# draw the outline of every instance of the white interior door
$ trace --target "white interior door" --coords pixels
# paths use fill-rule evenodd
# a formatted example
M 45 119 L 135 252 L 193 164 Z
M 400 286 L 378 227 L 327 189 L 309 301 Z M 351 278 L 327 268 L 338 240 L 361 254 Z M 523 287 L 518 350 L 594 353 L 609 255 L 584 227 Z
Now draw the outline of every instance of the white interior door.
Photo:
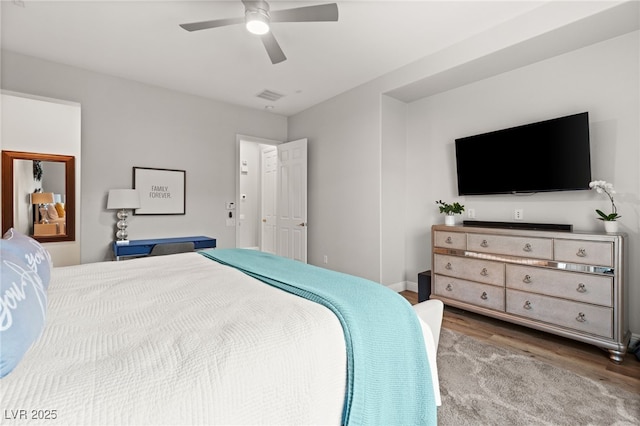
M 276 213 L 277 205 L 277 155 L 278 155 L 276 146 L 264 146 L 261 150 L 261 227 L 260 250 L 268 253 L 277 254 L 276 239 L 276 235 L 277 217 Z
M 278 255 L 301 261 L 307 263 L 307 138 L 278 145 L 277 150 L 278 155 L 277 170 L 277 233 L 276 239 Z

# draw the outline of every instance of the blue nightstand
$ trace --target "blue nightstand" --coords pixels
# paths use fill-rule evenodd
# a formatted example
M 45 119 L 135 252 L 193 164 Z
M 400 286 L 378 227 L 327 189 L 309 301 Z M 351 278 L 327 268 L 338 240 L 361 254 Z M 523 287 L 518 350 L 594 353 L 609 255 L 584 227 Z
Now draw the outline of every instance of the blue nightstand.
M 122 257 L 139 257 L 148 256 L 156 245 L 163 244 L 193 243 L 195 250 L 207 249 L 216 247 L 216 239 L 203 236 L 195 236 L 193 237 L 182 237 L 157 239 L 135 240 L 130 240 L 128 244 L 118 244 L 115 242 L 112 243 L 112 248 L 117 261 Z

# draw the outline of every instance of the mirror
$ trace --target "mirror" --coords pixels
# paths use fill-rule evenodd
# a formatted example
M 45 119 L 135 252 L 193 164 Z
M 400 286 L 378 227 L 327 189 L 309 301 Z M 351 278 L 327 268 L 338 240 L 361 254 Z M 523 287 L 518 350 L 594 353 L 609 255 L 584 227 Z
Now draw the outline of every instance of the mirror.
M 75 158 L 71 156 L 12 151 L 2 151 L 2 233 L 13 227 L 41 242 L 75 241 Z

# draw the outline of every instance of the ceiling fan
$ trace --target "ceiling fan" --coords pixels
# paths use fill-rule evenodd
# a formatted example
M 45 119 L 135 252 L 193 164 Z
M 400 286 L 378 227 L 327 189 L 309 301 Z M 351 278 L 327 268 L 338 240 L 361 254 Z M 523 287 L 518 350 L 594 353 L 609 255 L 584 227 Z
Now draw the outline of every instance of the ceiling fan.
M 241 0 L 245 7 L 245 17 L 221 19 L 183 24 L 179 26 L 188 31 L 194 31 L 244 23 L 249 32 L 260 36 L 264 46 L 273 64 L 283 62 L 286 57 L 275 37 L 270 30 L 269 24 L 273 22 L 322 22 L 338 20 L 338 9 L 336 3 L 327 4 L 271 11 L 268 3 L 263 0 Z

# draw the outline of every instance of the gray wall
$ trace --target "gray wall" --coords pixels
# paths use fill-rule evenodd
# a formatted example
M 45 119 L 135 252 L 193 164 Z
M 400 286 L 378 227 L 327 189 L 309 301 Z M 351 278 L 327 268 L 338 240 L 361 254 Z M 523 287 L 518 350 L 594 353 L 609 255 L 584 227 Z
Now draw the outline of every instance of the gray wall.
M 216 237 L 219 247 L 235 247 L 235 227 L 226 227 L 225 201 L 235 201 L 236 134 L 253 135 L 279 140 L 286 140 L 286 117 L 179 93 L 144 84 L 78 69 L 10 52 L 2 51 L 2 89 L 77 102 L 82 106 L 82 140 L 81 245 L 81 263 L 111 259 L 110 243 L 114 238 L 115 211 L 106 210 L 106 197 L 110 188 L 132 188 L 132 166 L 186 170 L 186 215 L 129 216 L 129 239 L 138 239 L 195 235 Z
M 404 107 L 383 95 L 404 84 L 410 71 L 402 70 L 357 88 L 289 118 L 289 138 L 308 137 L 310 141 L 310 239 L 309 260 L 319 265 L 324 254 L 329 256 L 329 267 L 369 278 L 395 288 L 402 284 L 415 290 L 418 272 L 430 269 L 430 225 L 443 222 L 435 203 L 437 199 L 456 201 L 475 209 L 479 220 L 511 221 L 514 208 L 524 208 L 525 221 L 571 223 L 578 230 L 593 231 L 602 230 L 602 223 L 595 218 L 595 208 L 609 208 L 606 198 L 592 191 L 540 194 L 527 197 L 497 196 L 457 197 L 453 141 L 458 137 L 587 110 L 591 115 L 593 177 L 613 182 L 618 192 L 617 203 L 622 215 L 621 229 L 629 234 L 629 259 L 635 259 L 639 249 L 640 154 L 639 149 L 639 31 L 628 34 L 473 82 L 408 103 Z M 631 262 L 628 280 L 631 331 L 640 334 L 640 264 Z M 397 236 L 404 238 L 404 260 L 398 258 Z M 404 186 L 393 185 L 398 179 L 397 173 L 403 173 Z M 402 264 L 403 277 L 396 276 L 398 262 Z M 430 65 L 435 75 L 439 73 L 436 61 Z M 407 124 L 403 134 L 401 127 L 402 113 Z M 404 206 L 392 204 L 405 199 Z M 442 67 L 454 66 L 443 61 Z
M 293 140 L 305 137 L 309 138 L 308 167 L 308 262 L 380 282 L 381 264 L 380 256 L 381 216 L 380 204 L 381 200 L 380 183 L 381 179 L 380 120 L 380 94 L 367 85 L 332 99 L 290 118 L 289 125 L 289 138 Z M 328 255 L 328 263 L 323 265 L 323 255 Z M 403 235 L 403 228 L 396 230 Z
M 533 11 L 442 50 L 292 116 L 288 119 L 288 136 L 290 140 L 307 137 L 309 141 L 309 263 L 321 265 L 323 256 L 328 256 L 328 267 L 368 278 L 396 288 L 413 287 L 417 278 L 414 272 L 429 258 L 412 247 L 429 245 L 429 226 L 434 218 L 423 213 L 435 207 L 434 199 L 446 197 L 441 188 L 446 184 L 448 192 L 452 186 L 450 163 L 440 161 L 430 170 L 438 179 L 419 182 L 409 190 L 413 177 L 406 174 L 407 187 L 403 188 L 391 183 L 398 180 L 399 159 L 405 158 L 407 167 L 414 165 L 428 169 L 427 159 L 409 153 L 404 134 L 411 128 L 401 129 L 402 123 L 409 118 L 392 98 L 410 103 L 496 75 L 513 70 L 638 29 L 638 22 L 627 18 L 637 12 L 637 5 L 627 4 L 617 8 L 613 3 L 578 2 L 574 3 L 549 2 Z M 395 205 L 403 196 L 412 204 L 410 209 Z M 419 119 L 428 128 L 436 123 L 423 116 Z M 571 78 L 558 71 L 567 84 L 572 84 Z M 405 248 L 399 247 L 399 239 L 404 239 Z
M 455 138 L 585 111 L 589 112 L 590 120 L 592 179 L 612 182 L 617 192 L 615 199 L 620 215 L 620 231 L 628 234 L 628 259 L 637 259 L 640 252 L 640 97 L 640 32 L 623 36 L 430 97 L 409 104 L 407 154 L 407 192 L 418 196 L 407 198 L 407 261 L 405 265 L 408 281 L 417 281 L 417 273 L 430 268 L 430 237 L 425 231 L 431 224 L 444 222 L 434 202 L 438 199 L 457 201 L 476 211 L 476 220 L 513 221 L 513 209 L 524 209 L 524 222 L 561 223 L 573 224 L 575 231 L 604 231 L 602 222 L 597 219 L 595 209 L 611 210 L 607 196 L 592 191 L 576 191 L 527 195 L 457 196 L 454 142 Z M 630 261 L 629 266 L 630 325 L 635 334 L 640 334 L 640 262 Z M 544 170 L 523 170 L 522 173 L 540 173 Z
M 406 120 L 408 107 L 405 103 L 384 95 L 381 99 L 381 202 L 381 226 L 380 245 L 381 249 L 380 282 L 393 286 L 399 290 L 404 290 L 403 286 L 397 284 L 406 282 L 405 264 L 406 260 L 406 232 L 398 232 L 407 228 L 406 218 L 409 212 L 401 206 L 406 206 L 409 198 L 415 198 L 417 194 L 409 192 L 406 180 L 406 157 L 407 125 Z
M 82 116 L 80 104 L 64 101 L 3 90 L 1 97 L 1 112 L 2 120 L 0 146 L 3 150 L 22 151 L 34 153 L 43 153 L 73 156 L 75 160 L 75 173 L 77 177 L 82 173 L 81 146 L 81 124 Z M 78 201 L 75 205 L 75 241 L 64 241 L 45 243 L 50 254 L 54 266 L 65 266 L 78 264 L 81 260 L 81 247 L 80 240 L 81 228 L 79 222 L 81 207 Z M 14 226 L 17 220 L 18 230 L 28 233 L 34 230 L 30 223 L 26 226 L 20 225 L 20 221 L 28 220 L 24 210 L 18 216 L 14 216 Z M 75 179 L 75 193 L 79 194 L 82 189 L 82 179 Z M 14 200 L 14 205 L 26 207 L 24 199 L 20 201 Z M 22 189 L 31 192 L 31 184 Z M 68 202 L 64 209 L 70 213 Z M 14 195 L 20 194 L 18 190 Z

